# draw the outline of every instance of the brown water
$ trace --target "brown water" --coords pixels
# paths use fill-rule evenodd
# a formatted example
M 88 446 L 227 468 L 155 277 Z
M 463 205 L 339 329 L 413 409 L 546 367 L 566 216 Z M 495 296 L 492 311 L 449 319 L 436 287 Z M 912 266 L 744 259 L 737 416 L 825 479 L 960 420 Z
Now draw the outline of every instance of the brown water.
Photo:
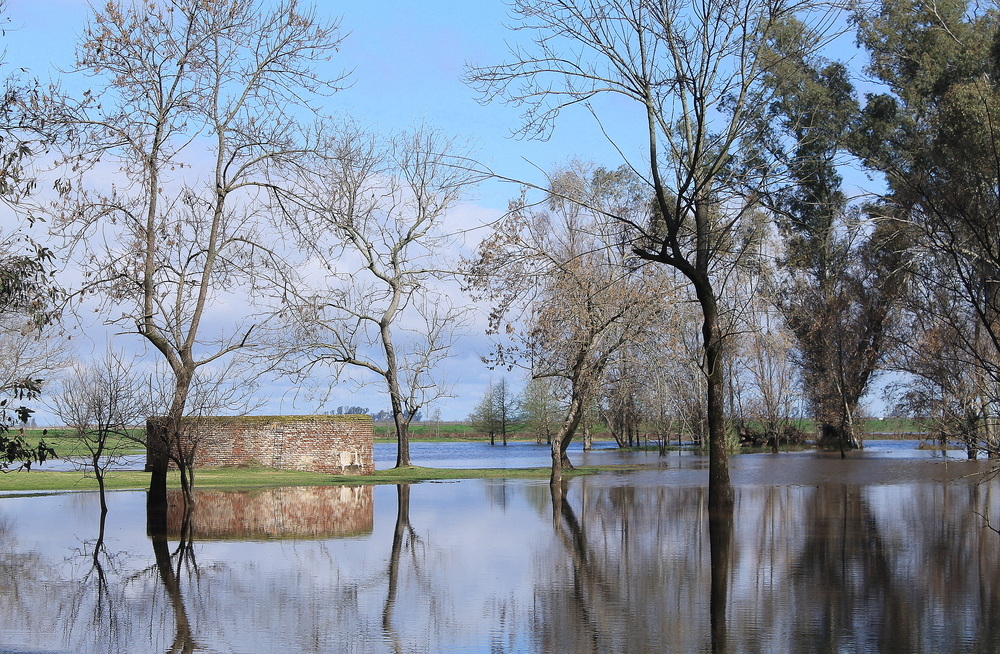
M 737 499 L 735 510 L 709 530 L 703 458 L 668 456 L 659 470 L 571 479 L 562 505 L 554 505 L 547 483 L 491 480 L 355 488 L 281 489 L 244 494 L 203 492 L 193 514 L 171 513 L 167 538 L 146 537 L 143 492 L 113 492 L 103 542 L 99 544 L 98 497 L 90 492 L 0 499 L 0 652 L 989 652 L 1000 651 L 1000 533 L 1000 498 L 995 480 L 980 477 L 990 463 L 922 457 L 875 449 L 848 460 L 812 454 L 734 456 L 731 464 Z

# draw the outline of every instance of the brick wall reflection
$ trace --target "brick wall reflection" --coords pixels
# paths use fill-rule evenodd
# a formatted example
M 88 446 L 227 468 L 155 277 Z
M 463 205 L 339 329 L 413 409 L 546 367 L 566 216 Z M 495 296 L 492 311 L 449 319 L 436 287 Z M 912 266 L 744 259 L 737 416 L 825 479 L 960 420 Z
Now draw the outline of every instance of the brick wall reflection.
M 195 501 L 191 515 L 192 529 L 190 536 L 195 540 L 253 540 L 287 538 L 334 538 L 370 534 L 373 528 L 373 487 L 369 485 L 353 486 L 292 487 L 247 491 L 221 491 L 195 490 Z M 168 536 L 181 536 L 184 503 L 180 491 L 168 491 Z

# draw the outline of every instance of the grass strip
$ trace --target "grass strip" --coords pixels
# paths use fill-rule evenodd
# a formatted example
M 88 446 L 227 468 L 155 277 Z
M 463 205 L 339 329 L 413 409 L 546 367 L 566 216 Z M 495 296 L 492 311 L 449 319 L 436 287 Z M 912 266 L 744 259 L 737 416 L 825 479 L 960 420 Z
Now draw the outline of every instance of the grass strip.
M 247 489 L 289 486 L 313 486 L 414 483 L 428 481 L 475 479 L 549 479 L 550 468 L 527 468 L 523 469 L 503 468 L 457 469 L 411 467 L 399 469 L 379 470 L 374 474 L 366 476 L 347 476 L 279 470 L 266 468 L 230 468 L 202 469 L 195 472 L 195 489 Z M 80 471 L 49 471 L 37 470 L 10 472 L 0 475 L 0 492 L 94 491 L 98 489 L 97 481 L 90 475 L 84 476 Z M 105 483 L 107 490 L 144 489 L 148 487 L 149 473 L 138 471 L 112 471 L 107 473 Z M 572 471 L 563 471 L 566 476 L 597 474 L 603 472 L 627 472 L 651 467 L 635 465 L 607 465 L 603 466 L 582 466 Z M 171 472 L 168 476 L 168 488 L 180 488 L 179 473 Z

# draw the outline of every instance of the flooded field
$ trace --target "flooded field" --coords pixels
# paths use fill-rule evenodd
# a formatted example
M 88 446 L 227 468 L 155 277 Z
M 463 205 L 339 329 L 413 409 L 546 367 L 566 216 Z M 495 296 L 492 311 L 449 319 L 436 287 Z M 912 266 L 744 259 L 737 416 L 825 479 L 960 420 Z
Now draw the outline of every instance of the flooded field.
M 247 493 L 201 492 L 193 514 L 172 510 L 166 536 L 147 536 L 144 492 L 113 492 L 103 540 L 99 540 L 99 499 L 92 493 L 0 497 L 0 652 L 761 652 L 988 652 L 1000 641 L 1000 499 L 996 480 L 983 476 L 992 463 L 917 451 L 911 443 L 871 444 L 847 460 L 814 452 L 732 457 L 731 466 L 736 492 L 736 511 L 710 541 L 705 502 L 705 458 L 595 452 L 587 456 L 629 458 L 662 465 L 654 470 L 571 479 L 562 504 L 553 504 L 548 482 L 481 480 L 396 486 L 271 489 Z M 478 448 L 448 455 L 478 461 Z

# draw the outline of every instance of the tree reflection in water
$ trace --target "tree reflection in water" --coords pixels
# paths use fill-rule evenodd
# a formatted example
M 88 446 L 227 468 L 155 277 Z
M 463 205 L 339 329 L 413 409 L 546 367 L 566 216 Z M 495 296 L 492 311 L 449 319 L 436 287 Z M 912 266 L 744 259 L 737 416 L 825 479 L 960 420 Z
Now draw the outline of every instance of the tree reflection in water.
M 150 520 L 149 531 L 131 529 L 143 510 L 138 497 L 127 514 L 112 507 L 103 539 L 84 495 L 0 499 L 0 642 L 9 649 L 106 653 L 139 651 L 450 652 L 646 652 L 993 651 L 1000 637 L 1000 535 L 982 526 L 981 514 L 996 523 L 1000 505 L 991 486 L 964 480 L 879 484 L 737 485 L 735 512 L 709 517 L 702 486 L 665 483 L 677 477 L 659 474 L 570 478 L 553 493 L 547 483 L 495 480 L 359 489 L 266 491 L 199 499 L 193 515 L 171 514 L 168 525 Z M 953 469 L 943 464 L 929 469 L 936 478 Z
M 192 537 L 192 512 L 196 505 L 191 502 L 182 502 L 183 509 L 179 535 L 176 549 L 171 553 L 168 538 L 168 512 L 162 507 L 147 504 L 147 533 L 152 546 L 157 574 L 161 582 L 172 611 L 175 631 L 170 647 L 167 651 L 172 654 L 180 652 L 185 654 L 195 651 L 195 643 L 182 592 L 181 583 L 182 572 L 197 572 L 197 565 Z
M 710 599 L 711 647 L 713 654 L 724 654 L 728 649 L 727 619 L 729 576 L 733 537 L 734 505 L 730 504 L 709 511 L 709 531 L 711 570 Z
M 393 652 L 400 652 L 404 651 L 400 637 L 393 624 L 393 615 L 398 591 L 400 570 L 400 559 L 403 551 L 407 550 L 412 554 L 414 570 L 416 567 L 416 554 L 414 546 L 418 539 L 409 519 L 410 484 L 397 484 L 397 512 L 389 561 L 387 591 L 382 617 L 382 625 L 383 635 L 390 644 Z
M 560 551 L 547 557 L 548 567 L 537 574 L 535 630 L 543 652 L 571 651 L 588 652 L 626 651 L 632 653 L 661 652 L 665 647 L 678 651 L 707 651 L 709 620 L 689 624 L 697 605 L 703 605 L 709 586 L 708 564 L 701 552 L 708 553 L 704 515 L 705 494 L 702 488 L 684 488 L 680 495 L 626 486 L 595 488 L 580 478 L 573 494 L 565 485 L 552 494 L 553 518 Z
M 553 496 L 553 518 L 560 553 L 547 556 L 537 573 L 534 628 L 542 651 L 627 651 L 637 653 L 671 650 L 698 652 L 757 651 L 792 652 L 843 651 L 909 652 L 990 651 L 1000 634 L 1000 586 L 995 563 L 1000 551 L 1000 537 L 979 524 L 975 511 L 989 511 L 991 487 L 970 483 L 906 486 L 737 487 L 736 512 L 708 516 L 701 488 L 631 487 L 579 479 Z

